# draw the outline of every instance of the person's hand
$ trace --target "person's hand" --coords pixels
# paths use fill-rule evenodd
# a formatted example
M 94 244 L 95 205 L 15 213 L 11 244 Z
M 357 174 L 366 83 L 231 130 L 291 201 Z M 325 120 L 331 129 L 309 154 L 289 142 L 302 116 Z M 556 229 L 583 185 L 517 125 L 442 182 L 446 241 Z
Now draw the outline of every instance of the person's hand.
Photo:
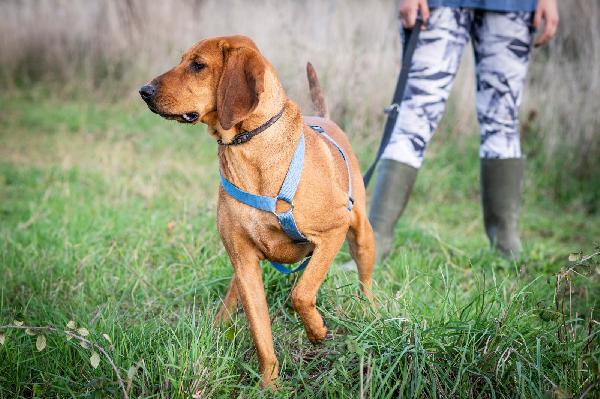
M 423 22 L 422 29 L 425 29 L 427 19 L 429 18 L 430 13 L 428 5 L 426 0 L 400 0 L 399 16 L 401 20 L 402 24 L 405 28 L 409 29 L 415 26 L 416 21 L 417 17 L 417 12 L 420 11 Z
M 538 47 L 548 42 L 556 33 L 559 22 L 559 17 L 556 0 L 539 0 L 538 3 L 533 22 L 534 27 L 539 30 L 543 20 L 544 28 L 542 32 L 535 41 L 534 45 Z

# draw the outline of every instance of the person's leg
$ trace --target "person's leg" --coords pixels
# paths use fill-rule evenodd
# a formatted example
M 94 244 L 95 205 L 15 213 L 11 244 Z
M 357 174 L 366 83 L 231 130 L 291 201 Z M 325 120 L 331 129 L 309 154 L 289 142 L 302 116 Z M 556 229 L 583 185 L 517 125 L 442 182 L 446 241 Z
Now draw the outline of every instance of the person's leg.
M 421 32 L 413 58 L 408 83 L 390 142 L 386 148 L 379 166 L 369 214 L 369 218 L 375 234 L 376 243 L 377 263 L 386 257 L 391 248 L 394 227 L 406 206 L 418 169 L 421 165 L 425 149 L 444 111 L 445 105 L 461 59 L 464 46 L 468 41 L 473 12 L 469 10 L 443 7 L 432 10 L 427 29 Z
M 476 11 L 472 32 L 476 66 L 477 82 L 476 104 L 481 133 L 480 157 L 481 161 L 481 190 L 485 227 L 490 243 L 504 255 L 511 258 L 520 256 L 521 248 L 518 231 L 518 227 L 523 169 L 523 162 L 520 144 L 518 116 L 531 47 L 533 31 L 531 24 L 532 15 L 528 12 L 510 12 L 506 13 L 483 11 Z

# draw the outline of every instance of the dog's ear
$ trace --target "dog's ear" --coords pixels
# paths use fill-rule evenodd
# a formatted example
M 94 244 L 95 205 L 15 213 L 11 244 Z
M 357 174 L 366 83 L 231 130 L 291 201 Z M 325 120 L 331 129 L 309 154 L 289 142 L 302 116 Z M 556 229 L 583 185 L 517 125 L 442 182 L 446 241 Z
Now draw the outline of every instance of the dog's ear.
M 222 128 L 227 130 L 248 117 L 259 104 L 259 96 L 264 90 L 264 82 L 265 64 L 260 55 L 254 48 L 242 47 L 229 49 L 225 44 L 223 48 L 224 58 L 224 66 L 217 90 L 217 108 L 218 120 Z

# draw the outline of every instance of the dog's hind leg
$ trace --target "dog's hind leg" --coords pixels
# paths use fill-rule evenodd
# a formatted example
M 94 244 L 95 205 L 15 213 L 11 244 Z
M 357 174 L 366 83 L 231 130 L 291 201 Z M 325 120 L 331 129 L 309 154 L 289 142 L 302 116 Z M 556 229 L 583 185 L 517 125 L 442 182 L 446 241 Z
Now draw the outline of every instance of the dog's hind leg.
M 326 275 L 328 270 L 344 240 L 344 232 L 333 232 L 327 234 L 326 238 L 323 242 L 315 244 L 315 248 L 311 259 L 299 280 L 298 284 L 293 289 L 291 297 L 293 306 L 296 311 L 302 320 L 308 337 L 312 343 L 316 343 L 325 339 L 327 334 L 327 329 L 324 324 L 322 317 L 316 308 L 316 295 Z
M 375 243 L 372 228 L 364 211 L 360 209 L 355 209 L 352 219 L 350 227 L 347 234 L 347 240 L 349 247 L 350 253 L 357 266 L 361 289 L 365 296 L 373 303 L 374 301 L 372 290 L 372 274 L 375 262 Z
M 237 311 L 239 302 L 238 297 L 238 293 L 236 281 L 236 277 L 235 272 L 231 279 L 230 284 L 222 304 L 218 312 L 215 317 L 214 324 L 218 326 L 222 325 L 231 320 L 231 319 L 236 312 Z

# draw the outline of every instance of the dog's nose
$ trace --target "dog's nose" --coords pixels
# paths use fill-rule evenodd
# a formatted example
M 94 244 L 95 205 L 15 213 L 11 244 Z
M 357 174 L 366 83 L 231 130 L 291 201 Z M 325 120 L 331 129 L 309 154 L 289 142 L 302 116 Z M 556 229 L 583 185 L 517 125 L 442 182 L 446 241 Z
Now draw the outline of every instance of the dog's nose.
M 143 85 L 139 90 L 139 92 L 141 96 L 144 100 L 148 100 L 153 98 L 156 92 L 156 88 L 152 85 Z

